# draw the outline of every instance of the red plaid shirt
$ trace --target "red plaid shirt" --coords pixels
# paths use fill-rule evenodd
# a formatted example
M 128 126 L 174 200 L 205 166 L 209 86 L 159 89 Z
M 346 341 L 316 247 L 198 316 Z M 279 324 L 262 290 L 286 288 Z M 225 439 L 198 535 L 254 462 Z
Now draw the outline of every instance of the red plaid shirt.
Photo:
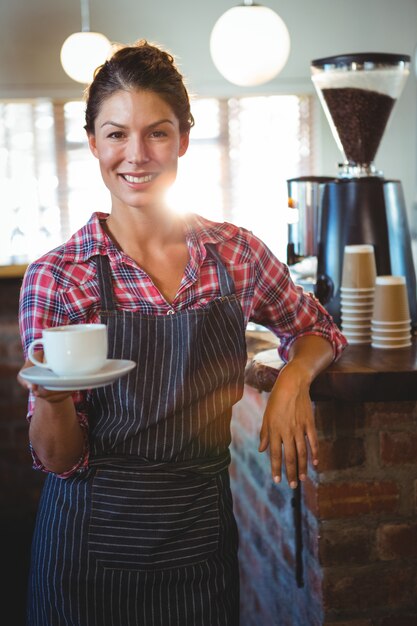
M 306 293 L 291 281 L 288 268 L 273 255 L 266 245 L 250 232 L 229 223 L 216 223 L 196 215 L 189 215 L 183 221 L 190 258 L 177 294 L 172 304 L 166 301 L 145 272 L 113 243 L 99 223 L 109 216 L 103 213 L 94 213 L 88 223 L 71 237 L 68 241 L 31 264 L 25 274 L 21 291 L 19 313 L 20 329 L 25 356 L 31 340 L 41 337 L 43 328 L 58 325 L 99 322 L 100 298 L 94 256 L 107 254 L 110 260 L 116 306 L 121 309 L 142 312 L 149 315 L 164 315 L 170 312 L 203 307 L 215 297 L 220 295 L 215 261 L 206 256 L 205 243 L 214 243 L 235 283 L 236 293 L 241 303 L 246 324 L 250 321 L 265 326 L 280 339 L 279 354 L 286 361 L 292 341 L 304 335 L 313 334 L 324 336 L 332 344 L 335 358 L 339 357 L 346 344 L 345 339 L 326 311 L 311 294 Z M 85 407 L 89 392 L 76 392 L 74 399 L 80 422 L 87 433 L 88 423 Z M 88 465 L 88 447 L 77 465 L 62 476 L 66 476 Z M 31 393 L 29 399 L 28 420 L 32 414 L 34 399 Z M 35 468 L 43 468 L 33 451 Z

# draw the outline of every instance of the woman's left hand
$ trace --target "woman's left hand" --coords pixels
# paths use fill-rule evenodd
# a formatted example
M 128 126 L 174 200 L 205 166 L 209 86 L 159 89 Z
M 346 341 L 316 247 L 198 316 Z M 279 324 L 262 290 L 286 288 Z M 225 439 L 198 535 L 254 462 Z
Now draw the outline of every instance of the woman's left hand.
M 31 383 L 26 380 L 20 376 L 20 373 L 26 369 L 33 366 L 34 364 L 31 360 L 27 359 L 23 365 L 18 373 L 17 378 L 20 385 L 27 390 L 32 392 L 35 397 L 39 397 L 44 399 L 51 403 L 60 402 L 64 400 L 68 397 L 72 395 L 73 391 L 61 391 L 47 390 L 43 387 L 39 385 Z M 42 351 L 39 352 L 42 354 Z
M 299 480 L 304 481 L 307 475 L 308 447 L 311 452 L 313 465 L 318 465 L 318 442 L 308 384 L 300 373 L 296 362 L 290 362 L 283 367 L 271 392 L 264 415 L 260 435 L 259 451 L 263 453 L 269 446 L 273 481 L 277 483 L 281 481 L 283 461 L 285 465 L 287 478 L 291 488 L 296 488 Z

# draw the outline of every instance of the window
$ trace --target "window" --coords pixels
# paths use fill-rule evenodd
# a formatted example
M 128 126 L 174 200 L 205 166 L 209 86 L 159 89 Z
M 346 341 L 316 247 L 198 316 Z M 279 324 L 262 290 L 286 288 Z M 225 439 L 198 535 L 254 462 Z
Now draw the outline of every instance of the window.
M 196 212 L 216 221 L 227 220 L 248 228 L 265 241 L 278 257 L 284 260 L 287 240 L 286 210 L 287 206 L 286 179 L 312 172 L 311 133 L 311 100 L 310 96 L 281 95 L 277 96 L 256 96 L 227 99 L 203 98 L 192 101 L 192 110 L 197 124 L 192 130 L 189 150 L 179 161 L 178 179 L 169 194 L 169 201 L 175 210 L 183 212 Z M 0 102 L 0 185 L 3 201 L 4 228 L 0 231 L 0 265 L 28 262 L 63 241 L 87 221 L 93 211 L 110 211 L 110 197 L 101 179 L 97 162 L 89 150 L 84 129 L 84 103 L 80 101 L 38 101 Z
M 191 134 L 192 140 L 189 150 L 180 161 L 179 174 L 173 193 L 175 200 L 174 206 L 179 210 L 194 211 L 214 220 L 228 220 L 252 230 L 284 261 L 286 257 L 287 231 L 287 194 L 286 179 L 312 171 L 311 140 L 311 98 L 289 95 L 278 96 L 250 97 L 226 100 L 196 100 L 192 110 L 197 123 Z
M 0 103 L 0 190 L 2 201 L 2 227 L 0 231 L 0 264 L 23 263 L 60 240 L 60 216 L 58 208 L 56 158 L 53 107 L 47 100 L 38 102 Z

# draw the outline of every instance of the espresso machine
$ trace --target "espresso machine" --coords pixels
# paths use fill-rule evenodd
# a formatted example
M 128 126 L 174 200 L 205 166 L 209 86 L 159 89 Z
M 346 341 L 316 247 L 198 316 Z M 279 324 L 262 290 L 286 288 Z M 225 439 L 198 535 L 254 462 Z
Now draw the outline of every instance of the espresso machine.
M 344 157 L 336 177 L 301 177 L 288 180 L 289 214 L 287 261 L 298 282 L 311 289 L 336 321 L 340 325 L 340 287 L 344 249 L 347 244 L 373 244 L 378 275 L 391 274 L 406 276 L 411 319 L 414 327 L 417 323 L 416 279 L 407 214 L 401 182 L 387 179 L 374 165 L 374 159 L 393 108 L 401 93 L 409 73 L 410 57 L 406 55 L 383 53 L 355 53 L 316 59 L 311 62 L 312 80 L 336 141 Z M 312 258 L 317 264 L 308 276 Z

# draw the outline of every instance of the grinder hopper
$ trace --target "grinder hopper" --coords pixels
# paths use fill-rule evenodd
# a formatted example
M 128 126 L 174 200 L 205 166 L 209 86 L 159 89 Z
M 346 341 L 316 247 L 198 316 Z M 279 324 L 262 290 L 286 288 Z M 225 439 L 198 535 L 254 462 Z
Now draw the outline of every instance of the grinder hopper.
M 331 128 L 334 137 L 339 148 L 345 156 L 344 170 L 340 173 L 353 176 L 370 175 L 375 173 L 373 162 L 384 132 L 396 101 L 401 93 L 409 73 L 410 56 L 382 53 L 362 53 L 329 57 L 313 61 L 311 66 L 312 80 Z

